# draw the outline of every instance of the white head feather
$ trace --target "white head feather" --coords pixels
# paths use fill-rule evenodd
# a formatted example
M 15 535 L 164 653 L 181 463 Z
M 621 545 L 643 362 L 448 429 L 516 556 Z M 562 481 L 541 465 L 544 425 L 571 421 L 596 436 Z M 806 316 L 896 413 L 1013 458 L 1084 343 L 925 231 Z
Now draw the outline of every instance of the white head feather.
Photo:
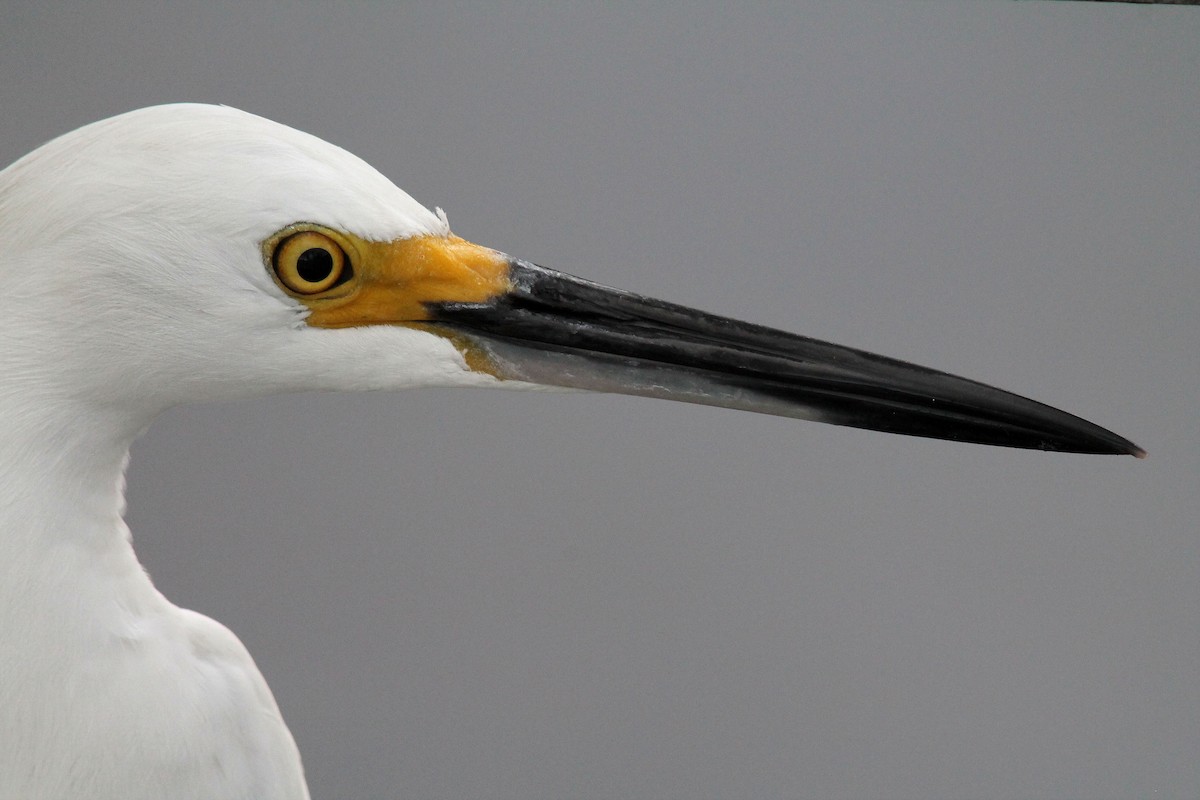
M 179 103 L 138 110 L 83 127 L 52 141 L 0 173 L 0 268 L 10 301 L 0 329 L 10 346 L 0 365 L 10 380 L 72 402 L 117 404 L 147 419 L 172 404 L 300 389 L 366 389 L 428 384 L 479 384 L 493 379 L 467 371 L 460 355 L 444 339 L 404 328 L 317 330 L 301 324 L 306 310 L 277 287 L 263 264 L 262 241 L 290 223 L 315 222 L 378 242 L 449 231 L 444 215 L 431 213 L 361 159 L 316 137 L 232 108 Z

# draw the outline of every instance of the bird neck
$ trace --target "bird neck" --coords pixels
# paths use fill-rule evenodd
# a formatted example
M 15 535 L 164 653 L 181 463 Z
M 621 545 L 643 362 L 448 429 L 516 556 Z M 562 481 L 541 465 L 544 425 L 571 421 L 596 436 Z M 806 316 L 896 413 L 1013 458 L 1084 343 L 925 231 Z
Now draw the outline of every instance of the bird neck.
M 50 643 L 48 631 L 56 638 L 103 635 L 131 614 L 147 613 L 165 603 L 136 560 L 124 519 L 124 474 L 130 444 L 147 423 L 115 410 L 44 399 L 16 402 L 8 396 L 0 438 L 0 640 Z
M 221 797 L 302 800 L 308 799 L 299 754 L 266 684 L 244 647 L 229 630 L 204 616 L 174 607 L 156 590 L 134 555 L 128 530 L 122 518 L 124 478 L 130 444 L 150 420 L 110 407 L 50 402 L 4 404 L 6 385 L 0 386 L 0 410 L 7 422 L 0 431 L 0 797 L 84 796 L 106 800 L 171 796 L 180 800 Z

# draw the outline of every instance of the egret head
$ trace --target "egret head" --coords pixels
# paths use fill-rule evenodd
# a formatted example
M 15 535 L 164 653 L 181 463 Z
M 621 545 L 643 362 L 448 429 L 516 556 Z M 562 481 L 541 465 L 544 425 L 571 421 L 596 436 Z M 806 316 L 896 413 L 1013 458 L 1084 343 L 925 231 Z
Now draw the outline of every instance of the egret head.
M 401 242 L 451 240 L 446 220 L 424 208 L 365 162 L 342 149 L 292 128 L 228 107 L 180 104 L 142 109 L 89 125 L 48 143 L 0 173 L 0 231 L 6 252 L 0 262 L 13 306 L 6 335 L 37 339 L 28 346 L 53 356 L 76 390 L 93 398 L 158 406 L 290 390 L 387 388 L 434 383 L 495 382 L 493 377 L 468 370 L 460 352 L 447 339 L 400 325 L 309 325 L 314 306 L 329 305 L 330 295 L 358 292 L 373 262 L 359 260 Z M 308 231 L 311 239 L 348 252 L 340 284 L 314 298 L 311 287 L 288 281 L 283 262 Z M 479 247 L 477 251 L 499 264 L 499 256 Z
M 443 215 L 431 213 L 356 156 L 312 136 L 231 108 L 184 104 L 143 109 L 90 125 L 54 140 L 0 173 L 0 267 L 9 288 L 10 309 L 0 329 L 19 354 L 9 357 L 10 373 L 40 369 L 39 385 L 84 402 L 136 407 L 151 415 L 173 404 L 303 389 L 380 389 L 422 385 L 548 385 L 654 396 L 910 434 L 1038 449 L 1138 453 L 1135 445 L 1086 421 L 1000 390 L 928 369 L 602 287 L 466 242 L 451 233 Z

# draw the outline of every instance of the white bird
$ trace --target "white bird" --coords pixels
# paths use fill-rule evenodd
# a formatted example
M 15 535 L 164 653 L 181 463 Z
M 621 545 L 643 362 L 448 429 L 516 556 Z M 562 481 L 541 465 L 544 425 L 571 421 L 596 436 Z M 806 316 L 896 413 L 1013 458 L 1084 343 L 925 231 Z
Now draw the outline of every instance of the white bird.
M 218 622 L 171 604 L 157 591 L 135 557 L 123 515 L 124 474 L 131 442 L 165 409 L 180 404 L 298 390 L 357 390 L 428 386 L 559 386 L 657 396 L 903 433 L 1028 448 L 1143 455 L 1132 443 L 1084 420 L 990 387 L 927 369 L 613 290 L 506 256 L 452 236 L 444 215 L 431 213 L 360 159 L 315 137 L 228 107 L 173 105 L 139 110 L 84 127 L 44 145 L 0 173 L 0 271 L 6 299 L 0 318 L 0 705 L 0 798 L 294 799 L 308 797 L 299 754 L 266 683 L 238 638 Z

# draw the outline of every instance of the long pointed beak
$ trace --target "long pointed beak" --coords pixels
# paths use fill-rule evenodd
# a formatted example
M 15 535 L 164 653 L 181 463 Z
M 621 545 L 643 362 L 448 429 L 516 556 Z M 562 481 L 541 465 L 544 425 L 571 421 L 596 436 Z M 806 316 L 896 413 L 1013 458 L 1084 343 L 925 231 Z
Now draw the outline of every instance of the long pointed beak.
M 656 397 L 910 435 L 1011 447 L 1070 452 L 1145 455 L 1143 450 L 1126 439 L 1081 418 L 997 388 L 905 362 L 711 314 L 603 286 L 519 260 L 509 260 L 507 291 L 477 302 L 426 302 L 423 326 L 464 342 L 496 377 L 555 386 Z

